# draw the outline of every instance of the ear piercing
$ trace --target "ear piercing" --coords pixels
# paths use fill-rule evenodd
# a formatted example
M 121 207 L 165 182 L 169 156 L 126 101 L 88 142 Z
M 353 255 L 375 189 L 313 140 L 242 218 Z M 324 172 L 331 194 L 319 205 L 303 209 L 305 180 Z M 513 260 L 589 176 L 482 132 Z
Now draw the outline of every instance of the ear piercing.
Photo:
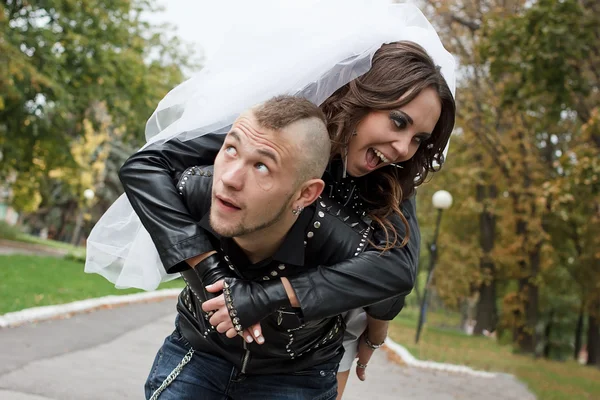
M 304 208 L 300 206 L 297 206 L 296 208 L 292 210 L 293 215 L 297 216 L 298 215 L 302 212 Z

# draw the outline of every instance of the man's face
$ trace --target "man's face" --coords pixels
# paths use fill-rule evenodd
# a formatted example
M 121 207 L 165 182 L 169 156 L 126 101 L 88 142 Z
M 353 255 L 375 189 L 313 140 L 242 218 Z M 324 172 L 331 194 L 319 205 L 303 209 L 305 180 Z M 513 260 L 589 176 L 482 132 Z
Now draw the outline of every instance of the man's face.
M 292 198 L 297 188 L 297 156 L 301 150 L 291 134 L 285 128 L 278 132 L 266 129 L 258 125 L 252 112 L 247 112 L 238 118 L 227 135 L 223 145 L 215 160 L 210 221 L 212 227 L 215 232 L 226 237 L 239 237 L 271 228 L 279 221 L 292 211 Z

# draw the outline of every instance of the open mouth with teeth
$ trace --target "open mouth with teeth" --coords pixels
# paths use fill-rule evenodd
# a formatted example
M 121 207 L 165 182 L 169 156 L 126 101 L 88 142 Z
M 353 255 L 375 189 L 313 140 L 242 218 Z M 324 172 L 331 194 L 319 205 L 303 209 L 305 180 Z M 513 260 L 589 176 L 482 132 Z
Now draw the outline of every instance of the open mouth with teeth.
M 369 169 L 373 169 L 379 166 L 383 163 L 390 163 L 391 161 L 382 153 L 378 150 L 374 148 L 369 148 L 366 155 L 366 162 Z

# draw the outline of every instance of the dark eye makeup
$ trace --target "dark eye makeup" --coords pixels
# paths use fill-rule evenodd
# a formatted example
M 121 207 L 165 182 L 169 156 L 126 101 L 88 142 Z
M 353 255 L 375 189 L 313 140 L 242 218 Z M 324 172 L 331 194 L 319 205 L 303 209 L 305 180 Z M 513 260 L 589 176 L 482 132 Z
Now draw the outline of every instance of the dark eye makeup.
M 407 128 L 408 126 L 413 124 L 413 120 L 410 116 L 403 112 L 398 110 L 393 110 L 389 112 L 389 116 L 393 123 L 396 128 L 402 130 Z M 423 143 L 431 138 L 431 134 L 425 132 L 421 132 L 414 137 L 415 142 L 419 144 Z
M 406 115 L 399 111 L 394 110 L 390 111 L 389 116 L 392 121 L 396 127 L 396 128 L 400 129 L 404 129 L 408 126 L 409 122 Z

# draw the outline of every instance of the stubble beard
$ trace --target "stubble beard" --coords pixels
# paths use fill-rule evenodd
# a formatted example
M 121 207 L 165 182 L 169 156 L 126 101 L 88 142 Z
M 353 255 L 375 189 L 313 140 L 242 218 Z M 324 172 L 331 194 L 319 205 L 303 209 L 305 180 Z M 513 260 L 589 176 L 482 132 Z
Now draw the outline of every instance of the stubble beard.
M 210 225 L 215 232 L 221 236 L 229 238 L 238 237 L 249 235 L 268 228 L 276 224 L 283 219 L 285 213 L 291 211 L 288 211 L 290 201 L 293 194 L 290 194 L 284 203 L 278 211 L 273 217 L 266 221 L 253 226 L 246 226 L 242 220 L 237 226 L 229 228 L 220 226 L 214 222 L 212 211 L 210 215 Z

